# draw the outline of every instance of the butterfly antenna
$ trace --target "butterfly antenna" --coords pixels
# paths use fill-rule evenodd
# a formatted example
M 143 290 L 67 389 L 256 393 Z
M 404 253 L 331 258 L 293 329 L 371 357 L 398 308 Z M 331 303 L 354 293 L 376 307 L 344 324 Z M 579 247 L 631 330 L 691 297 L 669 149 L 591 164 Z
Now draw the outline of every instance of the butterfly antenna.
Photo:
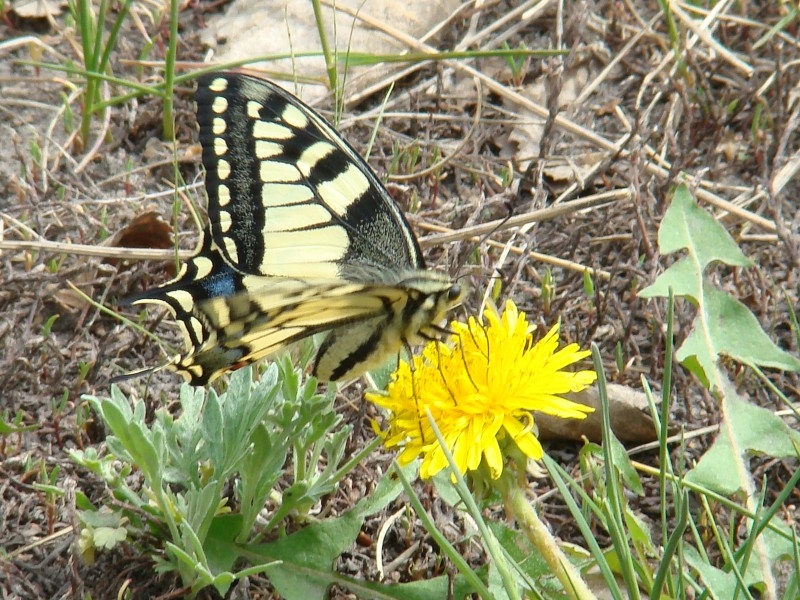
M 473 387 L 476 391 L 479 389 L 473 378 L 469 368 L 464 351 L 464 345 L 461 341 L 461 333 L 459 333 L 459 344 L 458 344 L 465 370 L 468 378 Z M 473 328 L 468 321 L 468 326 L 470 337 L 472 337 L 474 343 L 477 348 L 480 348 L 474 335 Z M 488 336 L 487 338 L 487 363 L 488 361 Z M 480 327 L 481 331 L 485 330 L 481 327 Z
M 403 344 L 409 357 L 409 366 L 411 373 L 411 379 L 412 393 L 416 407 L 418 425 L 420 437 L 423 441 L 427 441 L 425 438 L 425 432 L 421 422 L 423 418 L 427 419 L 427 415 L 422 414 L 417 394 L 416 375 L 416 368 L 414 363 L 412 349 L 408 342 L 404 338 Z M 399 355 L 398 358 L 398 366 L 399 362 Z

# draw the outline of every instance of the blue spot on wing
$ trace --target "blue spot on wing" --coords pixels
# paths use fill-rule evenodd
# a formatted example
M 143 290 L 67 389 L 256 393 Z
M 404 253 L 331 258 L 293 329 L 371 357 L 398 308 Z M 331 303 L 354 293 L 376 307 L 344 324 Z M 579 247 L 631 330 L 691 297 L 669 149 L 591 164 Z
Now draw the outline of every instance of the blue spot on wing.
M 232 296 L 243 289 L 240 280 L 240 275 L 228 266 L 224 265 L 216 272 L 211 274 L 196 283 L 205 293 L 208 298 L 223 297 L 228 297 Z

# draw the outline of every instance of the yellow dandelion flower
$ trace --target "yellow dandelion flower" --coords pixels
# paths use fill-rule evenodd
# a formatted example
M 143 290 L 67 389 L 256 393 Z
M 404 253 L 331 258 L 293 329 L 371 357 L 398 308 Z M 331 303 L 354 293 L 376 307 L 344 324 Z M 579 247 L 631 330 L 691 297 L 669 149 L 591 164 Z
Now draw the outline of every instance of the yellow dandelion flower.
M 596 372 L 588 370 L 572 372 L 563 369 L 590 355 L 575 343 L 558 350 L 559 326 L 555 326 L 537 343 L 533 344 L 525 314 L 519 312 L 513 302 L 508 301 L 501 317 L 491 310 L 483 313 L 488 323 L 484 325 L 473 317 L 466 323 L 451 323 L 453 334 L 448 342 L 431 342 L 425 347 L 421 356 L 414 356 L 411 363 L 401 362 L 386 393 L 367 393 L 367 399 L 389 410 L 388 429 L 382 433 L 386 447 L 401 447 L 398 461 L 405 465 L 421 455 L 420 477 L 428 479 L 447 466 L 447 460 L 427 416 L 429 411 L 462 474 L 476 470 L 484 461 L 492 478 L 498 478 L 503 471 L 504 449 L 510 441 L 529 458 L 540 459 L 542 454 L 531 410 L 565 418 L 583 418 L 594 409 L 563 399 L 560 394 L 581 390 L 595 382 Z

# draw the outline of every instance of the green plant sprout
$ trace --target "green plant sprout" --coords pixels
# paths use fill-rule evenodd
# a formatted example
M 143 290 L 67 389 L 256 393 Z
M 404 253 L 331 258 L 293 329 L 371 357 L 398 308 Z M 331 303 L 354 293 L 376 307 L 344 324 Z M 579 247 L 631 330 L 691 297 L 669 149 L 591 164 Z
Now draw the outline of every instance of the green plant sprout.
M 95 114 L 102 109 L 102 102 L 101 88 L 103 81 L 101 74 L 110 74 L 109 62 L 121 28 L 127 16 L 133 0 L 125 0 L 106 35 L 105 22 L 110 10 L 108 0 L 100 0 L 96 10 L 92 0 L 68 0 L 68 7 L 77 27 L 82 47 L 85 83 L 83 98 L 83 107 L 79 132 L 79 142 L 86 148 L 90 135 L 90 126 Z

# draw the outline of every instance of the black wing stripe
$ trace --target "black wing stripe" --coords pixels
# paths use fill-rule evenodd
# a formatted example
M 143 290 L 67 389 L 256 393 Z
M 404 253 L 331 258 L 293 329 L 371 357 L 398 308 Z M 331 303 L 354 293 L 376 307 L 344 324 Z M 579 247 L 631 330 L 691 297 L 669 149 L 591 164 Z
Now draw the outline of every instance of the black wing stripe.
M 330 374 L 325 374 L 325 378 L 335 381 L 342 379 L 351 371 L 360 365 L 367 362 L 374 355 L 385 335 L 386 330 L 390 323 L 388 319 L 382 319 L 372 324 L 371 332 L 369 336 L 343 357 L 336 367 L 331 370 Z M 332 347 L 334 342 L 338 339 L 340 332 L 334 331 L 324 342 L 330 341 L 328 348 L 321 346 L 312 372 L 316 376 L 321 375 L 318 371 L 321 360 L 327 350 Z

